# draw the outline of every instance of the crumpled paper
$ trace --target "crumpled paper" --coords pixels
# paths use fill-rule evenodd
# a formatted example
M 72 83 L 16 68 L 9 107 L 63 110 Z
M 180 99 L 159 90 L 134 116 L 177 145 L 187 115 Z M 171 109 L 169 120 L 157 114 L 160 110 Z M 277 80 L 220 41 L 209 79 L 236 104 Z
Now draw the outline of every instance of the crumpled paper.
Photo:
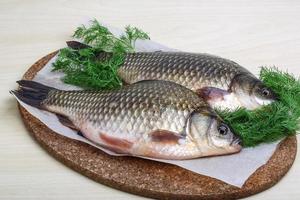
M 236 154 L 222 156 L 202 158 L 190 160 L 184 160 L 180 161 L 176 160 L 172 160 L 150 159 L 153 160 L 173 164 L 194 172 L 200 174 L 215 178 L 237 187 L 242 187 L 245 182 L 256 170 L 267 162 L 273 154 L 279 142 L 268 144 L 263 144 L 253 148 L 244 148 L 240 153 Z M 78 135 L 76 131 L 62 125 L 58 120 L 57 115 L 30 106 L 18 100 L 21 105 L 30 113 L 37 118 L 48 127 L 58 134 L 65 136 L 72 139 L 78 140 L 96 147 L 109 154 L 115 156 L 121 156 L 96 145 Z M 41 71 L 39 71 L 33 80 L 49 86 L 64 90 L 80 90 L 80 88 L 75 86 L 69 85 L 62 82 L 61 78 L 65 75 L 60 72 L 52 72 L 52 63 L 56 60 L 56 56 L 54 56 Z M 138 40 L 135 45 L 136 51 L 177 51 L 149 40 L 144 41 L 142 40 Z M 122 32 L 118 29 L 105 25 L 116 35 L 120 35 Z M 150 158 L 142 158 L 146 160 Z

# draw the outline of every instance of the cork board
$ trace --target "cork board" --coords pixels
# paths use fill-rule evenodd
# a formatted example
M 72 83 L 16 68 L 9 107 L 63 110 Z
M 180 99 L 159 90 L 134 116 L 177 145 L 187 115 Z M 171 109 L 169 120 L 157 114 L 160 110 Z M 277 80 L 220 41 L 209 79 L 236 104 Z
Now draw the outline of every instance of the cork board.
M 297 150 L 297 141 L 295 136 L 287 138 L 281 142 L 274 154 L 268 162 L 251 175 L 242 188 L 238 188 L 213 178 L 206 176 L 197 174 L 173 165 L 132 157 L 116 157 L 110 156 L 98 149 L 87 144 L 64 137 L 52 131 L 37 119 L 30 114 L 23 108 L 19 106 L 20 112 L 25 125 L 31 134 L 36 140 L 48 153 L 67 166 L 80 173 L 102 184 L 127 192 L 148 197 L 163 199 L 236 199 L 252 195 L 267 189 L 276 184 L 287 172 L 294 162 Z M 28 80 L 32 79 L 35 75 L 57 52 L 53 52 L 36 62 L 25 74 L 23 78 Z

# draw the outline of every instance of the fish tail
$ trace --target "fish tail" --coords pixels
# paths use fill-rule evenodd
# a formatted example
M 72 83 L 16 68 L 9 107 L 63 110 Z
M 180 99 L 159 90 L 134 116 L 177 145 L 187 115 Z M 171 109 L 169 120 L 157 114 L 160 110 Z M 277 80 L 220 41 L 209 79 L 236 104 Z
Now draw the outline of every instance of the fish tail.
M 17 90 L 13 90 L 9 92 L 12 94 L 20 100 L 25 103 L 34 107 L 41 109 L 43 109 L 43 107 L 42 102 L 46 99 L 47 99 L 48 94 L 50 91 L 56 89 L 33 81 L 25 80 L 21 80 L 16 82 L 20 85 L 20 88 Z
M 67 41 L 66 43 L 68 47 L 75 50 L 79 50 L 89 48 L 91 48 L 91 46 L 85 44 L 77 41 Z
M 66 42 L 68 47 L 74 50 L 79 50 L 92 48 L 92 47 L 86 44 L 76 41 L 68 41 Z M 101 61 L 104 61 L 111 58 L 112 54 L 112 53 L 107 52 L 103 51 L 98 51 L 97 59 Z

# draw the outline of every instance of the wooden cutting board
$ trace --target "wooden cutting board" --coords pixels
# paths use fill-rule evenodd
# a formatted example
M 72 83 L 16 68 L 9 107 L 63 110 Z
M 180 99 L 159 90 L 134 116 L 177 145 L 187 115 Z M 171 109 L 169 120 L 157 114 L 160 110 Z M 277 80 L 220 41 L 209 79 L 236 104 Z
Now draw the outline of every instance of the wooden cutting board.
M 293 164 L 297 150 L 297 141 L 295 136 L 287 138 L 281 142 L 274 154 L 268 162 L 251 175 L 242 188 L 238 188 L 213 178 L 206 176 L 197 174 L 176 166 L 133 157 L 116 157 L 110 156 L 98 149 L 87 144 L 67 138 L 55 133 L 30 114 L 23 108 L 19 106 L 20 113 L 25 124 L 29 131 L 39 144 L 52 156 L 74 170 L 98 182 L 120 190 L 148 197 L 163 199 L 236 199 L 252 195 L 267 189 L 274 185 L 284 176 Z M 36 62 L 25 74 L 23 78 L 31 80 L 35 75 L 57 52 L 53 52 Z

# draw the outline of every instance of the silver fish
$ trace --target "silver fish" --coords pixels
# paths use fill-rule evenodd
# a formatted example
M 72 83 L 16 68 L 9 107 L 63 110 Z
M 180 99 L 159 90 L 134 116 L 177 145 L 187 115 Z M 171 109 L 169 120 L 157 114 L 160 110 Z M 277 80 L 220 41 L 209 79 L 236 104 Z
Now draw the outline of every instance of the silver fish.
M 127 83 L 130 84 L 143 80 L 163 80 L 172 81 L 184 86 L 194 91 L 200 96 L 204 98 L 213 108 L 230 109 L 235 109 L 239 107 L 244 107 L 248 109 L 255 109 L 263 105 L 269 104 L 278 98 L 271 89 L 267 87 L 249 71 L 238 64 L 230 60 L 207 54 L 179 52 L 138 52 L 136 53 L 127 53 L 125 56 L 125 61 L 120 67 L 118 71 L 119 76 Z M 77 49 L 88 48 L 90 46 L 74 41 L 67 42 L 69 47 Z M 100 52 L 97 59 L 108 59 L 112 53 Z
M 166 80 L 175 82 L 184 86 L 194 91 L 208 102 L 213 108 L 230 109 L 235 109 L 238 107 L 244 107 L 248 109 L 255 109 L 263 105 L 269 104 L 275 100 L 276 96 L 271 89 L 266 87 L 263 83 L 247 70 L 236 63 L 232 61 L 218 57 L 206 54 L 163 52 L 155 52 L 151 53 L 145 52 L 143 53 L 132 53 L 126 55 L 124 64 L 119 68 L 118 75 L 127 83 L 133 83 L 142 80 L 146 80 L 150 79 L 155 80 Z
M 94 143 L 118 153 L 139 156 L 167 159 L 189 159 L 201 157 L 235 153 L 241 151 L 241 141 L 212 109 L 200 98 L 192 91 L 182 86 L 172 82 L 164 81 L 144 81 L 129 85 L 117 90 L 107 91 L 62 91 L 31 81 L 18 81 L 21 88 L 12 92 L 15 96 L 26 104 L 58 114 L 60 121 L 65 125 L 79 131 L 88 139 Z

